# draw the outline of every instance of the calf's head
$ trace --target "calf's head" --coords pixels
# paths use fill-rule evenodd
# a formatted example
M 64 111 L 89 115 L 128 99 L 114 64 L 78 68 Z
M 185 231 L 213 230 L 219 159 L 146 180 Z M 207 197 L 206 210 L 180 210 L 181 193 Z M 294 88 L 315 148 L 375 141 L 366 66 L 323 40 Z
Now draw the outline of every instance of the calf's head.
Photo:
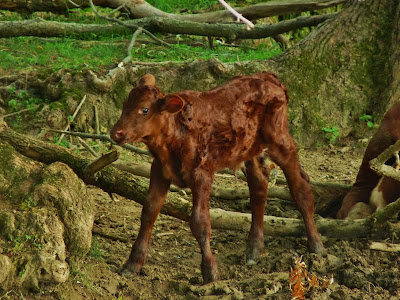
M 119 119 L 110 131 L 110 137 L 117 143 L 121 145 L 128 142 L 145 142 L 149 139 L 160 134 L 161 127 L 166 125 L 167 119 L 167 114 L 174 114 L 180 111 L 185 106 L 185 101 L 179 96 L 175 94 L 165 95 L 156 87 L 154 75 L 146 74 L 140 80 L 138 86 L 133 89 L 124 103 L 122 113 Z

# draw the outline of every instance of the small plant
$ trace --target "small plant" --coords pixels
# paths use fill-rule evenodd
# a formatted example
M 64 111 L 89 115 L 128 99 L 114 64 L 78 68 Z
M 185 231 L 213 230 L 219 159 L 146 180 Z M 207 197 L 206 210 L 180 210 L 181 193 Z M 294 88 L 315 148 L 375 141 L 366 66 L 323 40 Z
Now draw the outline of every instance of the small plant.
M 100 259 L 104 256 L 105 252 L 105 251 L 100 248 L 100 246 L 99 242 L 97 238 L 93 238 L 93 239 L 90 250 L 89 251 L 89 256 L 93 257 L 94 258 L 99 260 Z
M 365 122 L 366 122 L 368 128 L 373 128 L 374 124 L 373 120 L 373 116 L 366 114 L 362 115 L 359 119 L 360 121 Z
M 27 199 L 26 197 L 22 203 L 21 202 L 20 209 L 23 210 L 27 210 L 32 208 L 33 207 L 37 206 L 37 201 L 34 201 L 31 197 L 27 197 Z
M 326 135 L 329 140 L 330 143 L 332 143 L 336 141 L 339 136 L 339 131 L 337 127 L 335 126 L 328 128 L 327 127 L 323 127 L 322 130 Z

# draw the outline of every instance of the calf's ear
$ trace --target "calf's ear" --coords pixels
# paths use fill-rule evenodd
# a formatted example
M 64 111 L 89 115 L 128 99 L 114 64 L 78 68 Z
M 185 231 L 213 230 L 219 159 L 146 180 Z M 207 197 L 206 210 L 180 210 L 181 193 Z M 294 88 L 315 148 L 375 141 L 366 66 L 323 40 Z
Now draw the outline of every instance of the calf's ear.
M 151 74 L 146 74 L 140 79 L 139 84 L 139 86 L 147 85 L 148 86 L 155 86 L 155 77 Z
M 183 108 L 185 104 L 185 100 L 183 99 L 179 96 L 175 94 L 171 94 L 173 95 L 168 95 L 163 99 L 162 100 L 163 102 L 161 106 L 161 112 L 167 112 L 173 114 L 177 113 L 178 112 Z

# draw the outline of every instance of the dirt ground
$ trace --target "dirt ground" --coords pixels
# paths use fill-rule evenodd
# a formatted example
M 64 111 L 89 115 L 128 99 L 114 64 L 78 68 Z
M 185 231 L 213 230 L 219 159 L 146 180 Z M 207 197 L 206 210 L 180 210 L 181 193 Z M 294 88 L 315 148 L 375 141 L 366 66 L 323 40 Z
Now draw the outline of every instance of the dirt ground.
M 365 239 L 345 240 L 329 238 L 322 238 L 329 255 L 324 258 L 319 258 L 307 251 L 305 238 L 277 238 L 265 237 L 265 251 L 257 265 L 246 266 L 244 255 L 247 233 L 223 230 L 212 230 L 212 248 L 218 262 L 221 280 L 207 285 L 202 285 L 200 266 L 201 256 L 199 248 L 187 223 L 162 214 L 157 221 L 153 233 L 148 258 L 141 274 L 131 278 L 126 278 L 117 274 L 118 269 L 128 257 L 132 243 L 139 231 L 141 206 L 133 201 L 116 195 L 112 196 L 93 186 L 91 190 L 95 197 L 97 210 L 94 229 L 94 234 L 91 254 L 79 261 L 70 262 L 71 274 L 68 282 L 57 286 L 44 286 L 40 294 L 22 295 L 17 291 L 11 291 L 1 299 L 97 299 L 292 299 L 293 293 L 289 286 L 289 270 L 295 267 L 295 260 L 301 256 L 309 271 L 318 278 L 321 284 L 324 280 L 333 278 L 333 283 L 324 288 L 312 288 L 306 292 L 305 299 L 400 299 L 400 278 L 398 274 L 400 263 L 399 255 L 394 253 L 369 250 L 369 241 Z M 350 146 L 328 146 L 318 149 L 299 149 L 302 164 L 312 180 L 345 183 L 353 183 L 357 172 L 366 144 L 358 142 Z M 266 214 L 298 218 L 299 214 L 291 203 L 269 198 Z M 212 199 L 212 206 L 229 209 L 230 204 Z M 242 211 L 248 212 L 249 206 L 248 201 L 243 201 L 234 207 L 241 207 Z M 239 180 L 230 184 L 240 186 L 246 184 Z

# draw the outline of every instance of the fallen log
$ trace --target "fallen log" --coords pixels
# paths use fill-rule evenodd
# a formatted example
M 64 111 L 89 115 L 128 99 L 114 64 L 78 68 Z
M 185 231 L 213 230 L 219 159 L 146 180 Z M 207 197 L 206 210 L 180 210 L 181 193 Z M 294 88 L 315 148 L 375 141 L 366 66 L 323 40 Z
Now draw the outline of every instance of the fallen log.
M 398 141 L 389 147 L 384 151 L 377 157 L 371 160 L 369 164 L 370 164 L 371 169 L 373 170 L 380 175 L 390 177 L 398 181 L 400 181 L 400 171 L 395 168 L 391 166 L 386 165 L 385 162 L 389 159 L 395 154 L 398 156 L 398 152 L 400 151 L 400 140 L 398 140 Z
M 227 21 L 231 21 L 234 19 L 228 11 L 224 10 L 220 10 L 206 13 L 194 14 L 175 14 L 163 12 L 145 1 L 123 0 L 93 0 L 95 5 L 103 7 L 108 7 L 116 9 L 123 6 L 125 12 L 128 12 L 130 18 L 138 19 L 153 16 L 158 16 L 173 19 L 190 20 L 190 21 L 211 23 Z M 283 15 L 327 8 L 347 2 L 349 0 L 299 0 L 281 1 L 273 1 L 251 5 L 244 7 L 237 7 L 234 9 L 248 19 L 254 20 L 271 16 Z M 87 0 L 76 0 L 72 1 L 58 0 L 46 1 L 36 0 L 26 1 L 2 0 L 0 3 L 0 9 L 5 10 L 30 12 L 39 11 L 48 11 L 62 13 L 70 9 L 80 7 L 82 8 L 90 6 Z
M 96 185 L 109 193 L 115 193 L 142 204 L 146 201 L 148 182 L 141 178 L 109 166 L 103 169 L 90 178 L 84 177 L 84 170 L 91 161 L 72 153 L 60 146 L 38 140 L 16 132 L 9 128 L 4 121 L 0 119 L 0 139 L 6 142 L 23 155 L 33 159 L 48 164 L 58 161 L 62 162 L 70 166 L 78 176 L 88 184 Z M 317 218 L 317 226 L 320 234 L 330 237 L 344 238 L 367 237 L 373 232 L 379 232 L 380 237 L 390 236 L 394 232 L 400 234 L 400 226 L 391 223 L 389 230 L 385 220 L 377 218 L 375 214 L 368 218 L 360 220 L 337 220 L 321 218 Z M 273 236 L 305 236 L 306 231 L 302 220 L 298 219 L 265 216 L 264 227 L 264 233 Z M 219 209 L 210 209 L 213 229 L 248 230 L 251 222 L 251 215 L 237 212 L 230 212 Z M 191 202 L 184 199 L 176 193 L 169 193 L 165 203 L 161 212 L 185 221 L 190 219 Z M 399 199 L 392 205 L 398 205 Z M 386 208 L 380 211 L 385 213 Z
M 74 37 L 85 36 L 88 34 L 104 35 L 119 34 L 131 34 L 134 28 L 141 27 L 153 33 L 187 34 L 192 35 L 216 37 L 223 37 L 233 39 L 257 39 L 269 37 L 279 34 L 305 27 L 315 26 L 335 16 L 336 14 L 331 14 L 296 18 L 269 25 L 257 25 L 249 32 L 244 25 L 234 24 L 216 24 L 200 23 L 189 21 L 177 20 L 159 17 L 152 17 L 128 21 L 124 22 L 126 27 L 119 24 L 111 25 L 70 23 L 64 22 L 48 21 L 40 18 L 24 21 L 6 21 L 0 22 L 0 38 L 24 36 L 55 37 L 74 35 Z M 127 25 L 132 28 L 126 28 Z

